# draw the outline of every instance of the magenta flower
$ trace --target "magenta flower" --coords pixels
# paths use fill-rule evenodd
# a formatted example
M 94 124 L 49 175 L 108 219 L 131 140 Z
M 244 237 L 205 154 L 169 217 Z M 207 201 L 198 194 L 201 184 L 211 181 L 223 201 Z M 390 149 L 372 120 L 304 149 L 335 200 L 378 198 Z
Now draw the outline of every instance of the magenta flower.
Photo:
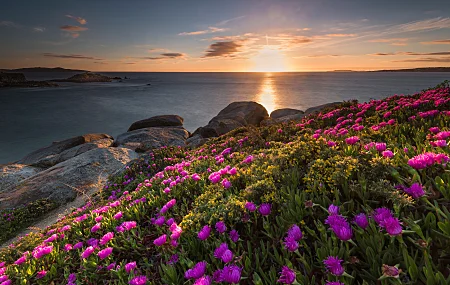
M 399 274 L 400 272 L 398 268 L 394 266 L 390 266 L 385 264 L 383 264 L 382 269 L 383 275 L 386 276 L 397 278 L 399 277 Z
M 117 213 L 113 216 L 115 220 L 117 220 L 121 219 L 123 215 L 122 212 L 119 212 Z
M 217 222 L 215 226 L 216 230 L 220 233 L 224 233 L 227 229 L 227 228 L 224 222 L 222 221 L 218 221 L 220 222 Z
M 382 152 L 386 150 L 386 143 L 376 143 L 375 145 L 376 149 L 378 152 Z
M 16 265 L 20 265 L 26 261 L 26 256 L 24 255 L 18 259 L 13 263 Z
M 101 223 L 99 223 L 95 224 L 91 229 L 91 233 L 92 231 L 93 233 L 97 231 L 101 228 Z
M 296 241 L 297 241 L 301 240 L 303 236 L 302 233 L 301 229 L 297 226 L 299 225 L 293 224 L 289 230 L 288 229 L 287 236 L 291 238 L 292 238 Z
M 114 263 L 116 262 L 112 263 L 105 268 L 109 271 L 112 270 L 116 267 L 116 263 Z
M 94 238 L 90 238 L 90 239 L 86 241 L 86 242 L 88 246 L 97 247 L 99 242 L 98 240 Z
M 103 217 L 101 214 L 99 217 L 98 215 L 95 219 L 96 222 L 98 223 L 102 221 Z
M 83 242 L 80 242 L 76 243 L 73 247 L 73 249 L 79 249 L 83 247 Z
M 343 268 L 341 264 L 343 261 L 344 260 L 340 260 L 339 257 L 335 256 L 330 256 L 322 262 L 325 264 L 327 270 L 332 274 L 336 276 L 340 276 L 344 273 L 345 269 Z
M 239 234 L 237 230 L 231 230 L 229 234 L 231 239 L 233 242 L 237 242 L 239 239 Z
M 205 273 L 207 264 L 206 261 L 202 261 L 202 262 L 197 263 L 194 267 L 190 269 L 185 272 L 185 278 L 188 279 L 197 279 L 202 277 Z
M 282 271 L 280 273 L 280 277 L 277 281 L 277 282 L 285 284 L 290 284 L 294 283 L 296 279 L 296 275 L 295 271 L 291 269 L 287 266 L 283 266 L 282 269 Z
M 330 215 L 339 214 L 339 206 L 336 206 L 332 204 L 328 207 L 328 212 Z
M 4 282 L 5 282 L 10 278 L 6 275 L 0 275 L 0 284 L 4 284 Z M 11 284 L 10 282 L 9 284 Z
M 225 179 L 223 179 L 221 183 L 224 188 L 226 189 L 230 188 L 232 184 L 231 183 L 229 180 Z
M 7 280 L 1 283 L 0 285 L 11 285 L 12 283 L 12 281 L 8 279 Z
M 260 205 L 259 210 L 260 214 L 264 216 L 268 216 L 271 212 L 271 205 L 268 203 L 264 203 Z
M 210 236 L 211 228 L 209 225 L 205 225 L 198 233 L 198 238 L 201 240 L 205 240 Z
M 212 280 L 210 276 L 205 276 L 201 277 L 195 281 L 193 285 L 210 285 L 212 284 Z
M 345 142 L 350 145 L 354 145 L 355 144 L 360 140 L 358 136 L 351 136 L 353 137 L 349 137 L 345 139 Z
M 252 202 L 246 202 L 245 207 L 245 208 L 251 212 L 256 211 L 256 205 Z
M 103 236 L 100 240 L 100 245 L 104 245 L 110 241 L 110 240 L 114 238 L 114 234 L 113 232 L 109 232 Z
M 45 243 L 49 243 L 55 241 L 57 238 L 58 237 L 57 234 L 54 234 L 45 240 L 44 241 Z
M 292 237 L 288 236 L 284 239 L 284 243 L 285 249 L 286 249 L 291 252 L 293 252 L 298 249 L 299 245 L 299 243 Z
M 161 246 L 166 243 L 167 237 L 167 235 L 165 234 L 163 235 L 162 235 L 156 239 L 155 239 L 153 243 L 157 246 Z
M 221 258 L 224 263 L 228 263 L 232 261 L 233 259 L 233 253 L 228 249 L 222 254 Z
M 394 155 L 394 153 L 390 150 L 386 150 L 382 152 L 383 157 L 392 158 Z
M 363 213 L 359 213 L 361 214 L 356 215 L 354 219 L 354 221 L 357 225 L 363 229 L 367 228 L 367 227 L 369 224 L 367 218 L 367 216 Z
M 36 276 L 37 279 L 41 279 L 46 276 L 47 272 L 48 271 L 43 270 L 41 271 L 39 271 Z
M 131 285 L 145 285 L 147 282 L 147 277 L 143 275 L 139 276 L 134 277 L 131 281 L 130 279 L 129 283 Z
M 136 227 L 136 225 L 137 225 L 135 221 L 125 221 L 127 222 L 123 222 L 121 225 L 121 227 L 127 230 L 130 230 Z
M 53 246 L 38 246 L 33 250 L 32 255 L 34 258 L 38 259 L 46 255 L 51 253 L 53 249 Z
M 211 183 L 215 184 L 219 182 L 221 178 L 220 174 L 216 172 L 215 172 L 211 174 L 210 174 L 208 178 L 211 182 Z
M 329 147 L 335 147 L 337 144 L 333 141 L 328 141 L 327 144 Z
M 158 226 L 160 226 L 164 225 L 165 221 L 165 217 L 163 216 L 161 216 L 157 218 L 153 223 Z
M 195 181 L 198 181 L 202 178 L 196 173 L 195 173 L 190 177 Z
M 238 284 L 241 278 L 241 274 L 242 268 L 239 267 L 235 265 L 227 265 L 229 266 L 225 266 L 223 270 L 221 272 L 221 277 L 220 277 L 223 281 L 231 284 Z
M 439 127 L 432 127 L 428 130 L 431 132 L 435 134 L 439 133 L 440 131 Z
M 86 259 L 93 253 L 95 249 L 93 248 L 95 247 L 90 246 L 88 247 L 87 247 L 85 251 L 81 254 L 81 258 Z
M 236 168 L 232 167 L 234 168 L 231 168 L 228 172 L 229 175 L 236 175 L 237 173 L 237 172 Z
M 109 248 L 106 248 L 98 252 L 98 255 L 100 258 L 102 260 L 106 258 L 112 253 L 113 249 L 112 247 L 107 247 Z
M 387 233 L 392 236 L 400 235 L 402 232 L 402 228 L 400 223 L 398 219 L 394 217 L 389 217 L 385 219 L 380 223 L 381 228 L 382 227 L 385 228 Z
M 75 283 L 76 279 L 76 275 L 75 273 L 71 273 L 68 278 L 68 283 L 76 284 Z
M 423 187 L 423 186 L 418 183 L 415 183 L 410 186 L 412 187 L 406 188 L 404 190 L 405 192 L 410 195 L 415 199 L 417 199 L 421 197 L 426 194 L 425 193 Z
M 331 215 L 325 220 L 325 224 L 328 224 L 332 230 L 338 238 L 344 241 L 350 240 L 352 237 L 353 233 L 350 225 L 343 216 L 339 215 Z
M 137 266 L 135 261 L 133 262 L 128 263 L 124 266 L 127 273 L 129 273 L 134 270 Z
M 242 162 L 243 163 L 247 163 L 245 164 L 251 163 L 254 159 L 255 158 L 251 155 L 247 156 Z
M 222 243 L 219 247 L 215 249 L 214 253 L 214 257 L 219 258 L 217 259 L 221 259 L 223 254 L 224 254 L 227 249 L 228 251 L 228 245 L 226 243 Z
M 381 222 L 387 218 L 392 216 L 392 214 L 390 210 L 384 207 L 380 208 L 375 209 L 372 215 L 372 217 L 376 223 L 380 225 Z

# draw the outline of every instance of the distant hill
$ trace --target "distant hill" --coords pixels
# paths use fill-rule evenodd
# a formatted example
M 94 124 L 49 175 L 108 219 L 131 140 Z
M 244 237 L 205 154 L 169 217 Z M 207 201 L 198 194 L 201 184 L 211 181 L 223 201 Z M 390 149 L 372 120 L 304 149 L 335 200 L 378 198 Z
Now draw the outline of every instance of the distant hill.
M 404 69 L 386 70 L 382 70 L 370 71 L 373 72 L 450 72 L 450 67 L 430 67 L 428 68 L 420 68 Z
M 54 68 L 40 67 L 31 67 L 29 68 L 23 68 L 7 70 L 2 70 L 0 71 L 15 72 L 88 72 L 85 70 L 68 69 L 59 67 Z

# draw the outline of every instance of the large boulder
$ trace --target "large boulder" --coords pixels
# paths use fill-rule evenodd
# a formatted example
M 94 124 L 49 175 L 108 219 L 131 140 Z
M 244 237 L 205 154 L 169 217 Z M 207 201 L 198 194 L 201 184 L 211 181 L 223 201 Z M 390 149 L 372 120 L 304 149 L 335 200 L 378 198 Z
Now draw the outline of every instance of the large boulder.
M 186 142 L 187 146 L 188 146 L 191 148 L 196 148 L 204 144 L 209 140 L 203 137 L 199 134 L 197 134 L 187 139 Z
M 106 134 L 87 134 L 85 135 L 79 136 L 64 140 L 52 143 L 51 145 L 37 150 L 29 154 L 20 160 L 19 159 L 18 163 L 40 167 L 50 167 L 54 165 L 57 157 L 56 156 L 67 150 L 82 144 L 89 143 L 104 139 L 108 139 L 112 140 L 113 138 Z
M 308 115 L 315 113 L 317 113 L 323 110 L 324 109 L 328 108 L 335 107 L 342 104 L 342 102 L 331 102 L 333 103 L 328 103 L 313 107 L 309 108 L 305 111 L 305 114 Z
M 225 108 L 219 112 L 217 116 L 211 119 L 208 125 L 199 128 L 192 134 L 201 136 L 204 138 L 217 137 L 237 128 L 250 125 L 259 126 L 261 121 L 268 118 L 268 112 L 261 104 L 254 102 L 249 102 L 234 102 L 230 104 Z
M 0 193 L 11 187 L 15 186 L 25 179 L 35 175 L 41 171 L 41 169 L 35 167 L 19 164 L 11 164 L 5 165 L 0 166 Z
M 181 117 L 177 115 L 163 115 L 159 116 L 156 116 L 146 119 L 135 122 L 129 127 L 128 132 L 133 130 L 146 128 L 153 127 L 179 126 L 183 126 L 184 119 Z
M 270 114 L 270 118 L 275 119 L 281 118 L 287 116 L 299 114 L 303 114 L 304 112 L 300 110 L 288 108 L 282 108 L 284 109 L 279 109 L 275 110 Z
M 261 122 L 261 126 L 267 126 L 282 123 L 288 123 L 292 121 L 296 121 L 300 120 L 304 117 L 307 116 L 303 113 L 299 113 L 295 114 L 287 115 L 286 116 L 275 118 L 269 118 Z
M 186 140 L 189 136 L 189 132 L 182 127 L 154 127 L 148 128 L 139 129 L 121 134 L 116 139 L 113 146 L 124 147 L 130 149 L 144 152 L 145 151 L 156 148 L 159 148 L 163 146 L 184 146 Z
M 7 191 L 0 192 L 0 210 L 16 207 L 40 199 L 49 199 L 61 205 L 75 199 L 77 195 L 88 195 L 99 189 L 106 180 L 108 176 L 123 168 L 125 164 L 134 159 L 138 158 L 138 154 L 131 150 L 123 148 L 98 148 L 86 152 L 56 165 L 24 180 L 18 186 L 7 188 Z

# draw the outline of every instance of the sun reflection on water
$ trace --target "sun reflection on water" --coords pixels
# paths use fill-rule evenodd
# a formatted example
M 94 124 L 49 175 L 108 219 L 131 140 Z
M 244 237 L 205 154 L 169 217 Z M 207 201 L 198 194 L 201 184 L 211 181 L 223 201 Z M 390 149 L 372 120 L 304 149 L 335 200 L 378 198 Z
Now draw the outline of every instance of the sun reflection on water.
M 275 103 L 276 95 L 276 91 L 274 87 L 274 80 L 272 77 L 271 73 L 266 73 L 258 95 L 258 100 L 257 98 L 258 103 L 262 104 L 267 110 L 269 114 L 276 108 L 276 101 Z

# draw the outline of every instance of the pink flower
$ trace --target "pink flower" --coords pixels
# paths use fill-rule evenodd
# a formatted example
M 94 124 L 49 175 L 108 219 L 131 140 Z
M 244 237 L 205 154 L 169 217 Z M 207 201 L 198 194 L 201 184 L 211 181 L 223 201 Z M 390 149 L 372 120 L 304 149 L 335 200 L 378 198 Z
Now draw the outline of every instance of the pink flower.
M 369 224 L 367 218 L 367 216 L 363 213 L 359 213 L 361 214 L 356 215 L 354 219 L 354 221 L 357 225 L 363 229 L 365 229 Z
M 423 186 L 418 183 L 415 183 L 411 185 L 412 186 L 403 190 L 410 195 L 415 199 L 417 199 L 421 197 L 425 194 L 423 187 Z
M 221 258 L 224 263 L 228 263 L 232 261 L 233 259 L 233 253 L 228 249 L 222 254 Z
M 239 239 L 239 234 L 237 230 L 231 230 L 229 234 L 231 239 L 233 242 L 237 242 Z
M 127 230 L 130 230 L 136 227 L 136 222 L 134 221 L 126 221 L 127 222 L 123 222 L 121 225 L 121 227 Z
M 103 217 L 104 216 L 99 215 L 101 216 L 97 216 L 95 219 L 96 222 L 98 223 L 102 221 Z
M 32 254 L 34 258 L 38 259 L 46 255 L 51 253 L 53 249 L 53 246 L 38 246 L 33 250 Z
M 143 275 L 139 276 L 134 277 L 130 282 L 129 280 L 129 283 L 131 285 L 145 285 L 147 282 L 147 277 Z
M 236 175 L 237 173 L 237 172 L 236 168 L 232 167 L 234 168 L 231 168 L 228 172 L 229 175 Z
M 91 233 L 92 231 L 93 233 L 97 231 L 101 228 L 101 223 L 99 223 L 95 224 L 91 229 Z
M 216 230 L 220 233 L 224 233 L 227 229 L 227 228 L 224 222 L 222 221 L 218 221 L 220 222 L 217 222 L 215 226 Z
M 210 236 L 211 228 L 209 225 L 205 225 L 202 229 L 202 230 L 198 232 L 198 238 L 201 240 L 205 240 Z
M 79 249 L 83 247 L 83 242 L 80 242 L 76 243 L 73 247 L 73 249 Z
M 109 232 L 103 236 L 100 240 L 100 245 L 104 245 L 108 243 L 108 242 L 114 238 L 114 234 L 113 232 Z
M 340 276 L 344 273 L 345 269 L 343 268 L 341 264 L 343 261 L 344 260 L 340 260 L 339 257 L 335 256 L 330 256 L 322 262 L 325 264 L 327 270 L 332 274 L 336 276 Z
M 251 212 L 256 211 L 256 205 L 252 202 L 246 202 L 245 207 L 245 208 Z
M 83 259 L 87 259 L 94 251 L 95 250 L 94 247 L 90 246 L 88 247 L 87 247 L 85 251 L 81 254 L 81 256 Z
M 264 203 L 260 205 L 259 210 L 260 214 L 264 216 L 268 216 L 271 212 L 271 205 L 268 203 Z
M 112 253 L 113 249 L 112 247 L 107 247 L 109 248 L 106 248 L 98 252 L 98 255 L 100 258 L 102 260 L 106 258 Z
M 328 141 L 327 144 L 329 147 L 333 147 L 337 145 L 336 144 L 334 141 Z
M 206 269 L 206 265 L 207 265 L 206 261 L 202 261 L 202 262 L 197 263 L 194 267 L 190 269 L 185 272 L 185 278 L 188 279 L 197 279 L 202 277 L 205 273 Z
M 286 266 L 284 266 L 283 265 L 282 270 L 280 273 L 280 277 L 277 281 L 277 282 L 285 284 L 292 284 L 294 283 L 296 279 L 296 275 L 295 271 Z
M 36 276 L 37 279 L 41 279 L 46 276 L 47 272 L 48 271 L 42 270 L 38 272 Z
M 232 184 L 231 183 L 229 180 L 225 179 L 223 179 L 221 183 L 224 188 L 226 189 L 230 188 Z
M 386 150 L 382 152 L 383 157 L 392 158 L 394 155 L 394 153 L 390 150 Z
M 167 237 L 167 235 L 165 234 L 159 237 L 160 238 L 155 239 L 153 243 L 157 246 L 161 246 L 166 243 Z
M 393 236 L 400 235 L 402 232 L 402 228 L 398 219 L 394 217 L 388 217 L 380 223 L 380 226 L 386 229 L 386 231 L 389 235 Z
M 354 136 L 348 138 L 346 138 L 345 141 L 347 144 L 352 145 L 356 144 L 360 139 L 358 138 L 360 137 Z
M 125 269 L 127 273 L 129 273 L 134 270 L 137 266 L 135 261 L 133 262 L 128 263 L 125 265 Z
M 115 220 L 117 220 L 121 219 L 123 215 L 122 212 L 119 212 L 117 213 L 113 216 Z
M 432 127 L 428 130 L 431 132 L 435 134 L 439 133 L 440 131 L 439 127 Z
M 376 149 L 378 152 L 382 152 L 386 150 L 386 143 L 376 143 L 375 145 Z

